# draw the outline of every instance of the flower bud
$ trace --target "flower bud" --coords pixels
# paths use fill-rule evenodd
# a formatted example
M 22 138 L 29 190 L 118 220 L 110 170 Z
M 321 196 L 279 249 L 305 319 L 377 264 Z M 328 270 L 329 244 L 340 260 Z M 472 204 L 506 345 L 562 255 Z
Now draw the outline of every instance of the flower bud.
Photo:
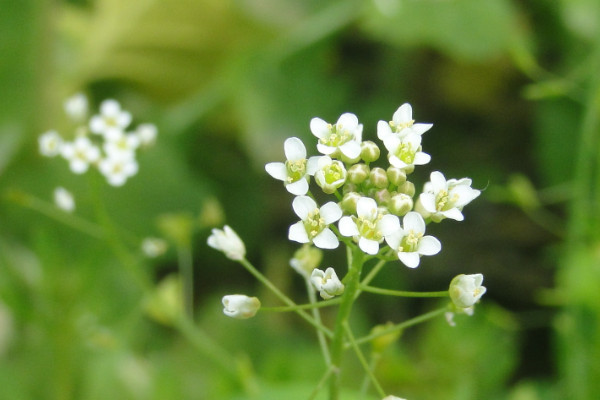
M 481 296 L 486 292 L 486 288 L 482 286 L 483 276 L 482 274 L 469 274 L 471 275 L 460 274 L 451 281 L 449 289 L 449 295 L 456 307 L 464 309 L 471 307 L 480 300 Z
M 320 292 L 320 296 L 324 299 L 330 299 L 337 295 L 341 295 L 345 288 L 337 276 L 333 268 L 329 267 L 325 272 L 321 270 L 317 269 L 313 269 L 311 276 L 311 282 L 316 289 Z
M 355 184 L 361 184 L 366 180 L 369 175 L 370 169 L 367 165 L 360 163 L 361 164 L 356 164 L 351 167 L 348 171 L 348 180 Z
M 406 174 L 402 169 L 398 168 L 392 166 L 387 169 L 387 175 L 390 182 L 395 185 L 398 186 L 402 185 L 406 180 Z
M 370 170 L 369 178 L 373 186 L 380 189 L 387 188 L 389 184 L 389 180 L 388 180 L 386 171 L 381 168 L 377 167 Z
M 415 193 L 415 187 L 413 183 L 409 181 L 407 181 L 402 184 L 398 186 L 398 191 L 399 193 L 403 193 L 411 197 L 413 197 Z
M 226 225 L 225 225 L 223 230 L 215 229 L 212 230 L 212 235 L 208 237 L 207 243 L 209 246 L 221 251 L 229 258 L 233 260 L 241 260 L 245 258 L 245 254 L 246 252 L 244 243 L 239 237 L 233 229 Z
M 396 330 L 389 333 L 383 334 L 372 339 L 371 343 L 372 347 L 374 353 L 381 353 L 385 350 L 396 341 L 397 341 L 402 331 Z M 371 333 L 372 335 L 376 335 L 381 332 L 393 327 L 395 325 L 391 322 L 387 322 L 386 324 L 377 325 L 372 328 Z
M 148 316 L 160 323 L 167 325 L 172 325 L 176 319 L 180 317 L 183 311 L 183 294 L 180 276 L 172 274 L 166 277 L 144 298 L 143 307 Z
M 143 239 L 141 246 L 143 254 L 150 258 L 154 258 L 158 257 L 162 255 L 167 251 L 168 245 L 166 241 L 162 239 L 158 238 L 150 237 L 146 237 L 148 238 Z
M 368 192 L 368 196 L 376 200 L 377 204 L 383 206 L 387 206 L 388 203 L 391 199 L 391 193 L 386 189 L 370 189 Z
M 408 212 L 412 210 L 413 206 L 413 201 L 411 197 L 403 193 L 393 195 L 388 203 L 388 208 L 392 214 L 399 216 L 405 216 Z
M 342 210 L 347 214 L 355 214 L 358 200 L 362 197 L 359 193 L 355 192 L 349 192 L 344 195 L 344 196 L 341 203 Z
M 236 294 L 234 295 L 227 295 L 223 297 L 222 302 L 224 308 L 223 313 L 230 317 L 238 319 L 247 319 L 254 316 L 260 308 L 261 304 L 258 298 L 254 297 L 249 297 L 245 295 Z
M 380 154 L 380 150 L 378 146 L 374 142 L 370 141 L 366 141 L 361 143 L 361 153 L 360 157 L 367 163 L 374 162 L 379 158 Z
M 309 278 L 313 270 L 319 266 L 322 260 L 323 256 L 323 252 L 319 248 L 312 246 L 308 244 L 304 244 L 302 247 L 295 252 L 293 257 L 290 261 L 290 264 L 294 270 L 295 270 L 303 276 Z

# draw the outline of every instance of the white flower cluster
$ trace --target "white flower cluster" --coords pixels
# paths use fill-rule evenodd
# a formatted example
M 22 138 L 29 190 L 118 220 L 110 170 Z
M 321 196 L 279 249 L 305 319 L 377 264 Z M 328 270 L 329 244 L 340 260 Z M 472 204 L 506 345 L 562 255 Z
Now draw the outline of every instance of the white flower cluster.
M 393 115 L 392 121 L 378 121 L 377 134 L 387 152 L 388 166 L 372 166 L 380 158 L 381 150 L 373 141 L 363 141 L 363 126 L 355 115 L 350 113 L 343 113 L 334 125 L 319 118 L 312 118 L 309 128 L 318 141 L 315 149 L 323 155 L 308 157 L 305 145 L 296 137 L 288 138 L 284 144 L 285 162 L 266 163 L 265 170 L 274 178 L 282 181 L 286 189 L 295 196 L 291 207 L 301 220 L 290 226 L 288 236 L 290 240 L 324 249 L 336 249 L 343 237 L 350 237 L 365 254 L 372 255 L 395 254 L 402 263 L 410 268 L 419 267 L 421 256 L 436 255 L 441 249 L 441 242 L 432 236 L 424 235 L 428 222 L 439 222 L 445 219 L 463 220 L 462 208 L 479 196 L 481 191 L 471 188 L 471 180 L 467 178 L 447 180 L 440 171 L 430 173 L 430 181 L 425 184 L 422 193 L 415 199 L 415 185 L 406 178 L 417 166 L 427 164 L 432 158 L 422 150 L 422 135 L 431 128 L 432 124 L 414 122 L 410 104 L 402 104 Z M 331 267 L 324 272 L 316 269 L 311 279 L 323 298 L 329 298 L 342 292 L 344 288 Z M 320 206 L 309 190 L 311 176 L 325 194 L 335 194 L 338 201 L 330 201 Z M 338 221 L 337 231 L 332 225 Z
M 48 131 L 39 137 L 39 150 L 41 154 L 48 157 L 61 156 L 67 161 L 72 172 L 76 174 L 84 174 L 92 166 L 96 167 L 112 186 L 123 186 L 127 180 L 138 172 L 138 164 L 136 160 L 136 153 L 139 148 L 154 144 L 157 134 L 157 127 L 152 124 L 142 124 L 132 131 L 128 131 L 132 121 L 132 117 L 130 113 L 122 109 L 119 103 L 115 100 L 104 100 L 100 105 L 99 113 L 88 118 L 88 99 L 82 94 L 77 94 L 66 101 L 64 105 L 65 112 L 71 121 L 76 124 L 75 133 L 71 141 L 67 141 L 55 130 Z

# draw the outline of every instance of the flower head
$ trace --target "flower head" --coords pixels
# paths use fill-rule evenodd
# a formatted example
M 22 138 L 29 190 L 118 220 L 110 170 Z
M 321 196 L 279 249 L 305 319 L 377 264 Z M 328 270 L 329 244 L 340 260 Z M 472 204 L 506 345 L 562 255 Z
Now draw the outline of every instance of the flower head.
M 100 158 L 100 151 L 87 137 L 81 136 L 76 138 L 74 142 L 64 143 L 61 147 L 61 154 L 69 163 L 71 171 L 77 174 L 84 174 L 88 169 L 90 164 L 97 162 Z
M 358 240 L 359 247 L 366 253 L 373 255 L 378 253 L 379 249 L 379 244 L 383 241 L 385 237 L 400 229 L 400 225 L 398 217 L 394 215 L 385 213 L 377 207 L 376 201 L 367 197 L 361 197 L 356 204 L 356 208 L 357 216 L 345 216 L 340 219 L 339 226 L 340 233 L 345 236 L 351 236 Z
M 333 193 L 346 182 L 347 172 L 342 162 L 337 160 L 333 160 L 328 156 L 324 156 L 319 158 L 317 165 L 317 170 L 314 175 L 316 183 L 320 186 L 325 193 L 329 194 Z
M 108 157 L 113 157 L 111 156 L 130 158 L 135 158 L 135 152 L 139 145 L 140 145 L 140 141 L 137 135 L 133 134 L 122 133 L 118 133 L 106 139 L 104 143 L 103 148 Z
M 349 159 L 355 159 L 359 157 L 361 153 L 362 131 L 363 125 L 358 123 L 358 118 L 353 113 L 344 113 L 339 118 L 336 124 L 332 125 L 319 118 L 313 118 L 310 123 L 310 130 L 319 140 L 317 147 L 318 151 L 325 155 L 336 156 L 338 151 Z
M 438 171 L 433 171 L 430 176 L 430 181 L 425 184 L 423 192 L 419 197 L 419 203 L 418 210 L 425 218 L 430 217 L 434 222 L 438 222 L 447 217 L 461 222 L 464 218 L 462 211 L 463 207 L 479 196 L 481 191 L 471 188 L 471 179 L 467 178 L 446 180 L 443 174 Z
M 61 137 L 55 130 L 51 130 L 41 135 L 38 139 L 39 146 L 39 150 L 42 155 L 50 157 L 55 156 L 61 153 L 63 141 Z
M 168 246 L 166 241 L 163 239 L 152 237 L 148 237 L 143 240 L 141 246 L 143 254 L 150 258 L 155 258 L 160 256 L 166 252 Z
M 75 122 L 79 122 L 83 121 L 86 117 L 88 112 L 88 101 L 86 96 L 82 93 L 78 93 L 73 96 L 67 99 L 64 103 L 64 109 L 66 114 L 70 118 Z
M 400 261 L 410 268 L 415 268 L 419 266 L 421 255 L 436 255 L 441 249 L 441 243 L 434 236 L 424 236 L 425 230 L 425 223 L 422 216 L 416 212 L 409 212 L 404 216 L 402 228 L 385 238 L 391 249 L 397 252 L 398 257 Z
M 320 296 L 324 299 L 329 299 L 342 294 L 345 288 L 337 276 L 333 268 L 329 267 L 324 271 L 317 269 L 313 269 L 311 276 L 311 282 L 316 289 L 320 292 Z
M 128 178 L 135 175 L 138 171 L 138 165 L 133 154 L 122 154 L 115 153 L 107 155 L 107 157 L 101 160 L 98 166 L 99 170 L 106 178 L 109 184 L 113 186 L 120 186 L 124 185 Z
M 243 242 L 232 228 L 225 224 L 223 230 L 217 229 L 212 229 L 212 234 L 208 237 L 207 244 L 211 247 L 223 252 L 227 257 L 233 260 L 240 260 L 244 259 L 246 251 L 245 246 Z
M 449 294 L 455 306 L 461 309 L 466 309 L 471 307 L 477 303 L 486 291 L 486 288 L 481 285 L 483 281 L 483 274 L 469 274 L 471 275 L 460 274 L 451 281 L 449 288 Z
M 69 191 L 62 187 L 57 187 L 54 191 L 53 196 L 54 194 L 54 201 L 57 207 L 69 213 L 75 211 L 75 203 L 73 195 Z
M 277 162 L 268 163 L 265 166 L 266 171 L 274 178 L 283 181 L 286 188 L 289 192 L 295 195 L 305 195 L 309 190 L 308 179 L 309 175 L 314 175 L 317 168 L 318 157 L 317 156 L 306 159 L 306 148 L 300 139 L 293 137 L 287 139 L 284 143 L 284 151 L 287 159 L 285 163 Z
M 342 216 L 342 210 L 336 203 L 332 202 L 327 203 L 319 208 L 314 200 L 307 196 L 299 196 L 294 199 L 292 205 L 295 212 L 301 220 L 290 227 L 288 235 L 289 239 L 300 243 L 307 243 L 311 242 L 316 246 L 323 249 L 333 249 L 338 247 L 339 243 L 338 239 L 328 225 L 339 220 Z
M 430 155 L 421 151 L 421 136 L 413 132 L 401 137 L 400 136 L 390 135 L 384 139 L 384 145 L 389 152 L 388 157 L 390 164 L 396 168 L 405 169 L 409 169 L 417 165 L 423 165 L 428 163 L 431 159 Z
M 135 131 L 135 134 L 141 146 L 149 146 L 154 144 L 156 140 L 158 133 L 157 127 L 153 124 L 149 123 L 140 124 Z
M 222 303 L 224 307 L 223 313 L 230 317 L 238 319 L 247 319 L 254 316 L 260 308 L 261 304 L 258 298 L 254 297 L 249 297 L 245 295 L 236 294 L 232 295 L 227 295 L 222 298 Z
M 93 133 L 100 134 L 109 139 L 119 135 L 128 127 L 131 122 L 132 118 L 130 113 L 121 109 L 120 104 L 115 100 L 109 99 L 103 101 L 100 106 L 100 114 L 96 115 L 91 118 L 89 123 L 90 129 Z
M 429 123 L 415 123 L 412 117 L 412 106 L 408 103 L 401 105 L 393 115 L 393 120 L 388 122 L 384 121 L 379 121 L 377 127 L 377 134 L 379 139 L 383 141 L 390 136 L 404 137 L 410 133 L 414 133 L 418 135 L 421 135 L 430 129 L 434 125 Z

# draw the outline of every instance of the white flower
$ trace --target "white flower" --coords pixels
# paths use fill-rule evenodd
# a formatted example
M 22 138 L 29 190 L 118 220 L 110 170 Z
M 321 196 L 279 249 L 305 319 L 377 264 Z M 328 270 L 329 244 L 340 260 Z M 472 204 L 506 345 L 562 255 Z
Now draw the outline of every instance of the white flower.
M 339 243 L 338 238 L 328 226 L 330 224 L 340 219 L 342 215 L 342 210 L 336 203 L 332 202 L 327 203 L 319 208 L 314 200 L 307 196 L 298 196 L 293 201 L 292 205 L 295 213 L 302 220 L 290 226 L 288 235 L 289 239 L 301 243 L 307 243 L 311 242 L 316 246 L 323 249 L 334 249 L 338 247 Z
M 88 169 L 90 163 L 94 163 L 98 161 L 100 157 L 100 150 L 95 146 L 92 143 L 87 137 L 78 137 L 71 143 L 64 143 L 61 147 L 61 153 L 64 158 L 69 161 L 71 171 L 77 174 L 85 173 Z
M 397 110 L 393 115 L 393 120 L 389 122 L 383 121 L 379 121 L 377 127 L 377 134 L 379 139 L 383 141 L 388 137 L 395 135 L 401 137 L 403 137 L 410 133 L 414 133 L 418 135 L 421 135 L 430 129 L 434 125 L 429 123 L 416 123 L 412 118 L 412 108 L 410 104 L 406 103 L 397 109 Z
M 327 155 L 335 155 L 338 149 L 344 156 L 350 159 L 355 159 L 359 157 L 361 152 L 362 133 L 363 125 L 358 123 L 358 118 L 353 113 L 344 113 L 339 118 L 335 125 L 330 124 L 319 118 L 313 118 L 310 123 L 310 129 L 314 136 L 320 139 L 317 148 L 320 153 Z
M 153 124 L 149 123 L 141 124 L 137 127 L 135 133 L 139 141 L 142 146 L 150 146 L 154 144 L 156 140 L 158 133 L 157 127 Z
M 316 269 L 313 270 L 310 279 L 315 288 L 320 292 L 320 296 L 324 299 L 329 299 L 342 294 L 345 288 L 337 276 L 333 268 L 329 267 L 324 273 L 322 270 Z
M 421 254 L 429 256 L 437 254 L 441 249 L 441 243 L 434 236 L 424 236 L 425 230 L 425 223 L 422 216 L 416 212 L 408 212 L 403 219 L 403 224 L 402 228 L 385 238 L 390 248 L 397 252 L 398 257 L 400 261 L 410 268 L 415 268 L 419 266 Z
M 122 154 L 108 154 L 108 156 L 100 161 L 98 166 L 99 170 L 106 178 L 109 184 L 113 186 L 120 186 L 124 185 L 128 178 L 135 175 L 138 171 L 138 165 L 135 159 L 132 155 Z
M 306 160 L 306 148 L 300 139 L 294 137 L 286 139 L 284 143 L 284 150 L 286 158 L 286 163 L 276 162 L 269 163 L 265 165 L 266 171 L 274 178 L 283 181 L 286 188 L 289 192 L 295 195 L 305 195 L 308 191 L 309 187 L 308 182 L 308 175 L 314 175 L 317 167 L 318 156 L 312 157 Z
M 54 201 L 57 207 L 67 212 L 73 212 L 75 209 L 75 203 L 73 195 L 69 191 L 62 187 L 56 187 L 53 194 L 54 198 Z
M 486 291 L 486 288 L 481 285 L 483 281 L 483 274 L 469 274 L 471 275 L 460 274 L 451 281 L 449 289 L 449 295 L 455 306 L 461 309 L 468 309 L 477 303 Z
M 421 151 L 421 136 L 412 132 L 402 137 L 394 135 L 387 136 L 384 140 L 384 145 L 389 153 L 388 158 L 391 165 L 397 168 L 404 169 L 416 165 L 423 165 L 428 163 L 431 159 L 430 155 Z
M 167 242 L 163 239 L 151 237 L 148 237 L 143 240 L 141 245 L 142 251 L 147 257 L 151 258 L 155 258 L 165 253 L 167 249 Z
M 467 178 L 463 178 L 459 180 L 451 179 L 447 181 L 442 173 L 438 171 L 433 171 L 430 176 L 430 181 L 425 184 L 423 192 L 419 198 L 419 205 L 418 210 L 422 213 L 425 218 L 431 217 L 433 221 L 438 222 L 447 217 L 461 222 L 464 218 L 462 211 L 463 207 L 480 195 L 481 191 L 471 188 L 471 179 Z
M 121 110 L 120 104 L 115 100 L 109 99 L 102 102 L 100 106 L 100 114 L 93 116 L 90 120 L 89 126 L 91 131 L 94 133 L 103 135 L 105 138 L 110 139 L 122 133 L 131 122 L 132 118 L 129 112 Z
M 104 150 L 109 157 L 115 156 L 118 157 L 127 157 L 131 158 L 135 157 L 135 151 L 140 143 L 138 136 L 132 134 L 120 133 L 112 136 L 106 139 L 103 146 Z
M 405 400 L 407 399 L 396 397 L 398 396 L 389 395 L 391 396 L 387 396 L 382 400 Z
M 246 251 L 245 246 L 243 242 L 232 228 L 225 224 L 223 230 L 217 229 L 212 229 L 212 234 L 208 237 L 207 244 L 211 247 L 223 252 L 227 257 L 233 260 L 240 260 L 244 259 Z
M 245 295 L 236 294 L 232 295 L 227 295 L 222 298 L 222 303 L 224 307 L 223 313 L 230 317 L 238 319 L 247 319 L 254 316 L 260 308 L 261 304 L 258 298 L 254 297 L 249 297 Z
M 67 99 L 64 103 L 64 109 L 66 114 L 70 118 L 75 122 L 79 122 L 83 121 L 86 117 L 88 112 L 88 101 L 86 96 L 82 93 L 78 93 L 73 96 Z
M 320 186 L 325 193 L 329 194 L 333 193 L 346 182 L 347 172 L 342 162 L 337 160 L 333 160 L 328 156 L 319 157 L 317 168 L 318 168 L 314 175 L 316 183 Z
M 340 233 L 345 236 L 351 236 L 358 240 L 359 247 L 366 253 L 373 255 L 378 253 L 379 249 L 379 243 L 383 242 L 385 237 L 400 229 L 400 224 L 397 216 L 383 213 L 378 209 L 377 204 L 373 199 L 366 197 L 361 197 L 356 204 L 357 217 L 353 216 L 345 216 L 340 219 L 339 226 Z
M 54 129 L 43 134 L 38 138 L 39 148 L 40 153 L 45 156 L 51 157 L 60 154 L 62 147 L 63 141 L 61 137 Z

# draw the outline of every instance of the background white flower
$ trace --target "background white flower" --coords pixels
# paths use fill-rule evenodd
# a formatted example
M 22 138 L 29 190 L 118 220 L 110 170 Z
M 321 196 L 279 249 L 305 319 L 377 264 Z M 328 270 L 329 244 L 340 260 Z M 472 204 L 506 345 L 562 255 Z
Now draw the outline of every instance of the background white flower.
M 412 106 L 408 103 L 401 105 L 393 115 L 393 119 L 389 122 L 383 121 L 379 121 L 377 127 L 377 135 L 380 140 L 384 141 L 389 135 L 396 135 L 400 137 L 406 136 L 410 133 L 414 133 L 418 135 L 421 135 L 430 129 L 434 125 L 429 123 L 415 123 L 412 116 Z
M 361 152 L 362 133 L 363 125 L 358 123 L 358 118 L 353 113 L 343 113 L 334 126 L 319 118 L 313 118 L 310 123 L 310 129 L 314 136 L 320 139 L 317 148 L 320 153 L 327 155 L 335 155 L 337 150 L 350 159 L 355 159 L 359 157 Z
M 323 249 L 334 249 L 338 247 L 339 243 L 338 238 L 328 226 L 342 217 L 342 210 L 336 203 L 332 202 L 324 204 L 320 209 L 314 200 L 307 196 L 298 196 L 293 201 L 292 205 L 295 213 L 302 220 L 290 226 L 288 235 L 289 239 L 301 243 L 306 243 L 311 242 L 316 246 Z
M 391 165 L 397 168 L 404 169 L 416 165 L 423 165 L 428 163 L 431 159 L 430 155 L 421 151 L 421 136 L 414 133 L 410 133 L 402 137 L 393 135 L 391 135 L 385 138 L 384 145 L 389 153 L 388 158 Z
M 155 258 L 165 253 L 168 246 L 166 241 L 162 239 L 153 237 L 144 238 L 141 245 L 142 251 L 146 256 L 151 258 Z
M 145 123 L 139 125 L 135 131 L 135 135 L 136 135 L 139 141 L 140 145 L 145 146 L 149 146 L 155 144 L 158 133 L 156 125 L 149 123 Z
M 212 233 L 207 240 L 207 244 L 217 250 L 221 251 L 229 258 L 233 260 L 240 260 L 244 259 L 246 251 L 244 243 L 233 229 L 226 224 L 222 230 L 218 229 L 212 229 Z
M 90 129 L 93 133 L 104 135 L 108 139 L 118 136 L 121 133 L 128 127 L 131 122 L 132 118 L 130 113 L 121 109 L 120 104 L 115 100 L 109 99 L 103 101 L 100 106 L 100 114 L 96 115 L 91 118 L 89 123 Z
M 140 143 L 138 136 L 132 134 L 122 133 L 117 134 L 113 135 L 110 139 L 106 138 L 104 143 L 103 148 L 106 154 L 110 157 L 114 156 L 119 157 L 124 157 L 135 158 L 135 152 L 138 147 Z
M 85 173 L 88 170 L 90 163 L 96 163 L 100 158 L 100 150 L 86 137 L 77 137 L 74 142 L 63 143 L 61 147 L 61 154 L 69 163 L 71 171 L 77 174 Z
M 451 281 L 449 288 L 449 295 L 455 305 L 460 308 L 469 308 L 476 304 L 486 292 L 486 288 L 481 285 L 483 281 L 483 274 L 469 274 L 471 275 L 460 274 Z
M 340 233 L 345 236 L 351 236 L 358 240 L 359 247 L 366 253 L 373 255 L 378 253 L 379 249 L 379 244 L 383 241 L 385 237 L 400 229 L 400 224 L 397 216 L 390 214 L 384 214 L 378 209 L 377 204 L 373 199 L 366 197 L 361 197 L 356 203 L 357 216 L 345 216 L 340 219 L 339 226 Z
M 99 170 L 106 178 L 109 184 L 113 186 L 120 186 L 124 185 L 128 178 L 135 175 L 138 171 L 138 164 L 133 156 L 124 154 L 123 155 L 113 154 L 109 154 L 108 156 L 100 161 L 98 166 Z
M 75 201 L 73 195 L 69 191 L 62 187 L 56 187 L 53 193 L 54 201 L 57 207 L 69 213 L 75 211 Z
M 306 148 L 300 139 L 293 137 L 287 139 L 284 143 L 284 151 L 286 158 L 286 163 L 276 162 L 269 163 L 265 165 L 266 171 L 274 178 L 283 181 L 286 188 L 289 192 L 295 195 L 305 195 L 308 191 L 309 187 L 308 180 L 309 176 L 314 174 L 317 168 L 317 163 L 320 156 L 313 156 L 306 160 Z
M 324 271 L 317 269 L 313 269 L 310 279 L 315 288 L 320 292 L 320 296 L 324 299 L 329 299 L 342 294 L 345 288 L 345 287 L 339 279 L 333 268 L 329 267 Z
M 402 228 L 385 238 L 390 248 L 397 252 L 398 257 L 400 261 L 410 268 L 415 268 L 419 266 L 420 262 L 420 255 L 426 255 L 428 256 L 437 254 L 441 249 L 441 244 L 438 239 L 432 236 L 424 236 L 426 226 L 422 216 L 416 212 L 409 212 L 404 216 Z
M 246 296 L 246 295 L 235 294 L 233 295 L 227 295 L 222 298 L 222 303 L 224 307 L 223 313 L 230 317 L 238 319 L 247 319 L 254 316 L 260 308 L 261 304 L 258 298 Z
M 471 188 L 472 181 L 468 178 L 463 178 L 459 180 L 451 179 L 447 181 L 442 173 L 438 171 L 433 171 L 430 176 L 430 182 L 425 183 L 423 192 L 419 197 L 419 205 L 418 210 L 425 218 L 430 217 L 433 221 L 438 222 L 444 218 L 448 218 L 460 221 L 464 219 L 462 212 L 463 207 L 479 196 L 481 191 Z
M 79 122 L 83 121 L 86 117 L 88 112 L 88 101 L 86 96 L 82 93 L 78 93 L 67 99 L 64 103 L 64 108 L 65 112 L 69 118 L 75 122 Z
M 42 155 L 50 157 L 60 154 L 62 147 L 63 141 L 60 135 L 54 129 L 43 134 L 38 138 L 39 150 Z

